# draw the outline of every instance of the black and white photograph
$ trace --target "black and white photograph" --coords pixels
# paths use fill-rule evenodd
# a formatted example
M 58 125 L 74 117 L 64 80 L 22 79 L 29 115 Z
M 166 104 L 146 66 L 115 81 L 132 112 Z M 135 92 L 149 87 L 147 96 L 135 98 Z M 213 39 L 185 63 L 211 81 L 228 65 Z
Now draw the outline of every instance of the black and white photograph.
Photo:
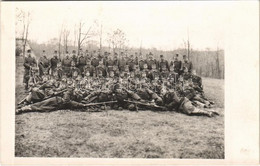
M 229 21 L 219 10 L 223 6 L 199 3 L 193 4 L 166 2 L 162 3 L 148 2 L 79 2 L 72 5 L 65 2 L 52 5 L 44 2 L 25 2 L 15 4 L 15 59 L 16 63 L 15 78 L 15 97 L 16 101 L 15 116 L 15 157 L 58 157 L 81 158 L 158 158 L 181 159 L 225 159 L 224 132 L 224 126 L 225 106 L 224 102 L 225 76 L 225 52 L 224 48 L 225 28 L 224 24 Z
M 1 141 L 1 164 L 66 164 L 109 164 L 154 164 L 259 164 L 259 94 L 255 94 L 259 91 L 259 2 L 255 1 L 250 2 L 184 1 L 94 1 L 19 2 L 1 2 L 0 73 Z

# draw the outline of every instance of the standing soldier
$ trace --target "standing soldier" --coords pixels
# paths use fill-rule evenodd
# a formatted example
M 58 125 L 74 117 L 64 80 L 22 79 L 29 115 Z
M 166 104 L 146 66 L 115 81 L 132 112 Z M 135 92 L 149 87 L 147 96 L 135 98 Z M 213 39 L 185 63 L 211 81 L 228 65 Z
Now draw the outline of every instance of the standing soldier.
M 121 53 L 121 57 L 119 61 L 118 62 L 119 71 L 121 72 L 124 71 L 125 64 L 126 66 L 127 64 L 126 57 L 123 56 L 122 51 Z
M 43 54 L 41 58 L 39 60 L 39 72 L 40 78 L 44 73 L 46 71 L 47 71 L 47 73 L 50 67 L 50 62 L 48 58 L 46 56 L 45 50 L 43 50 Z
M 162 77 L 167 78 L 167 76 L 169 72 L 169 68 L 168 61 L 164 59 L 164 56 L 162 55 L 160 55 L 160 59 L 159 63 L 158 67 L 159 65 L 159 69 L 161 73 L 161 75 Z
M 144 65 L 146 62 L 143 58 L 142 54 L 141 53 L 139 63 L 140 71 L 143 71 L 144 67 Z
M 153 58 L 153 55 L 150 51 L 148 59 L 149 58 L 147 61 L 149 71 L 150 70 L 157 68 L 157 63 L 156 59 Z
M 132 72 L 135 70 L 135 65 L 137 65 L 136 60 L 135 60 L 133 55 L 131 55 L 129 60 L 128 63 L 129 67 L 129 71 Z
M 76 65 L 77 62 L 77 58 L 75 49 L 74 51 L 73 49 L 72 54 L 71 60 L 75 62 Z
M 73 77 L 71 78 L 75 80 L 78 76 L 80 74 L 80 70 L 76 67 L 76 65 L 74 61 L 72 61 L 71 64 L 70 76 Z
M 69 58 L 69 54 L 67 50 L 65 58 L 62 60 L 62 65 L 64 73 L 68 74 L 66 75 L 68 76 L 70 69 L 72 60 L 73 59 Z
M 83 56 L 83 54 L 82 52 L 78 58 L 77 63 L 77 65 L 81 73 L 81 75 L 83 75 L 84 69 L 86 65 L 86 61 L 87 61 L 86 57 Z
M 108 61 L 107 59 L 105 66 L 106 64 L 107 71 L 108 73 L 113 70 L 113 66 L 115 66 L 115 62 L 110 55 L 109 57 L 108 55 Z
M 50 65 L 51 73 L 50 71 L 51 75 L 52 75 L 55 70 L 56 70 L 58 62 L 61 60 L 58 59 L 57 52 L 55 49 L 54 54 L 53 59 L 52 57 L 50 61 L 51 67 Z
M 183 71 L 185 66 L 187 68 L 189 73 L 191 73 L 193 68 L 192 62 L 188 60 L 187 56 L 185 55 L 183 55 L 183 61 L 182 65 L 182 69 Z
M 181 62 L 178 58 L 179 56 L 177 53 L 174 58 L 174 60 L 175 61 L 171 62 L 170 66 L 174 66 L 174 72 L 178 73 L 180 76 L 181 73 L 182 61 Z
M 95 69 L 94 73 L 92 74 L 95 75 L 97 74 L 97 70 L 96 72 L 98 65 L 99 67 L 99 62 L 100 64 L 99 60 L 95 54 L 94 53 L 92 60 L 91 59 L 91 64 Z
M 106 77 L 106 75 L 107 75 L 105 66 L 104 66 L 101 62 L 97 68 L 97 76 L 100 77 Z
M 25 57 L 24 64 L 25 71 L 24 74 L 24 81 L 23 81 L 25 84 L 25 88 L 27 91 L 28 87 L 28 83 L 30 78 L 30 73 L 32 69 L 32 68 L 36 66 L 36 62 L 35 57 L 34 59 L 31 55 L 31 50 L 29 50 L 31 49 L 27 50 L 27 57 Z

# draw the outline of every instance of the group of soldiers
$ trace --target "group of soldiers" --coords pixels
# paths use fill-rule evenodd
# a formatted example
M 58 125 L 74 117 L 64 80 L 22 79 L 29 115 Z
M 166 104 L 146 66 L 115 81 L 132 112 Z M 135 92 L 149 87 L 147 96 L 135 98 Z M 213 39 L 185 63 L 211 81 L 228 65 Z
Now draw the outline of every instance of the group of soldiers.
M 31 55 L 31 50 L 27 50 L 27 56 L 24 61 L 25 72 L 24 77 L 25 88 L 29 93 L 18 105 L 17 114 L 30 111 L 39 111 L 43 112 L 64 109 L 100 110 L 109 108 L 119 110 L 127 109 L 133 111 L 137 111 L 141 109 L 147 110 L 174 111 L 184 113 L 188 115 L 203 115 L 211 117 L 219 114 L 211 108 L 214 103 L 205 97 L 201 77 L 197 76 L 192 64 L 188 59 L 186 55 L 183 55 L 183 61 L 179 60 L 179 55 L 177 54 L 173 57 L 171 61 L 167 61 L 162 54 L 158 60 L 151 52 L 144 57 L 141 53 L 128 56 L 125 52 L 110 54 L 108 51 L 103 54 L 99 51 L 95 51 L 91 52 L 79 50 L 78 55 L 74 49 L 71 56 L 68 51 L 62 59 L 58 58 L 58 52 L 54 51 L 53 57 L 48 59 L 44 50 L 38 62 Z

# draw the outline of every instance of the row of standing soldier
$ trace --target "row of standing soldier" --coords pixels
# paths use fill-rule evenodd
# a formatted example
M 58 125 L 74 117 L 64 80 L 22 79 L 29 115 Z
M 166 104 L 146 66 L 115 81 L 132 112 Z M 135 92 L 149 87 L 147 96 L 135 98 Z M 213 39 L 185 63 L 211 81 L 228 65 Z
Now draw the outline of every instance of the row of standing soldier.
M 102 55 L 98 54 L 94 51 L 93 54 L 89 54 L 86 50 L 85 56 L 81 50 L 77 58 L 75 49 L 72 52 L 72 57 L 70 57 L 68 51 L 63 59 L 59 59 L 57 55 L 57 51 L 54 51 L 54 56 L 50 59 L 48 59 L 43 49 L 43 54 L 40 58 L 38 64 L 33 57 L 30 56 L 30 50 L 28 50 L 28 57 L 26 57 L 24 62 L 25 70 L 24 81 L 26 89 L 28 88 L 28 82 L 30 74 L 30 67 L 34 67 L 38 66 L 39 72 L 40 77 L 46 73 L 53 75 L 58 75 L 60 79 L 64 72 L 67 76 L 72 77 L 72 72 L 75 71 L 80 73 L 84 77 L 87 71 L 91 76 L 101 76 L 106 77 L 112 70 L 117 75 L 122 72 L 134 72 L 137 68 L 141 71 L 146 71 L 146 75 L 147 74 L 152 71 L 158 72 L 161 74 L 166 75 L 170 72 L 170 67 L 174 67 L 174 72 L 181 75 L 185 66 L 188 70 L 188 72 L 192 72 L 192 63 L 187 59 L 186 55 L 183 55 L 183 62 L 179 60 L 178 54 L 175 55 L 174 59 L 170 63 L 164 59 L 163 55 L 160 55 L 160 60 L 155 59 L 152 53 L 149 53 L 145 58 L 141 55 L 138 56 L 135 52 L 135 57 L 132 55 L 128 57 L 127 55 L 122 52 L 119 57 L 116 52 L 113 56 L 106 52 Z

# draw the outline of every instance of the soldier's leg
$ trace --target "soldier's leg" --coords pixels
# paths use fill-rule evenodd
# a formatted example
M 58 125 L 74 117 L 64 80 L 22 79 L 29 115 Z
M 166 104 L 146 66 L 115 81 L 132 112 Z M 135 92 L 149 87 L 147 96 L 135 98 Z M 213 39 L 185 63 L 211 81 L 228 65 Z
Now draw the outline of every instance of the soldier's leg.
M 192 101 L 189 101 L 186 97 L 183 101 L 179 110 L 184 113 L 190 115 L 203 115 L 211 117 L 214 115 L 213 113 L 202 109 L 199 109 L 193 106 L 191 102 Z
M 130 97 L 131 98 L 135 100 L 140 101 L 141 99 L 141 97 L 137 94 L 132 91 L 128 90 L 128 92 L 127 90 L 128 94 Z
M 46 100 L 40 102 L 25 106 L 20 109 L 18 109 L 16 113 L 19 113 L 31 111 L 48 112 L 53 110 L 58 109 L 62 107 L 64 103 L 63 104 L 63 99 L 60 97 L 54 97 L 50 98 Z
M 156 104 L 161 105 L 162 105 L 163 101 L 161 97 L 159 97 L 156 93 L 149 89 L 146 89 L 146 90 L 149 94 L 151 97 L 151 98 L 155 100 Z
M 30 101 L 28 100 L 30 102 L 35 102 L 43 100 L 45 98 L 45 94 L 40 90 L 37 88 L 33 88 L 30 94 L 31 94 L 31 96 Z
M 68 107 L 72 109 L 75 108 L 81 108 L 85 107 L 85 104 L 74 101 L 70 100 L 72 101 L 68 101 L 70 102 L 66 103 L 66 106 L 69 106 L 65 108 L 69 108 Z
M 27 90 L 29 87 L 29 81 L 30 77 L 29 74 L 25 74 L 23 79 L 23 83 L 25 83 L 25 89 Z

